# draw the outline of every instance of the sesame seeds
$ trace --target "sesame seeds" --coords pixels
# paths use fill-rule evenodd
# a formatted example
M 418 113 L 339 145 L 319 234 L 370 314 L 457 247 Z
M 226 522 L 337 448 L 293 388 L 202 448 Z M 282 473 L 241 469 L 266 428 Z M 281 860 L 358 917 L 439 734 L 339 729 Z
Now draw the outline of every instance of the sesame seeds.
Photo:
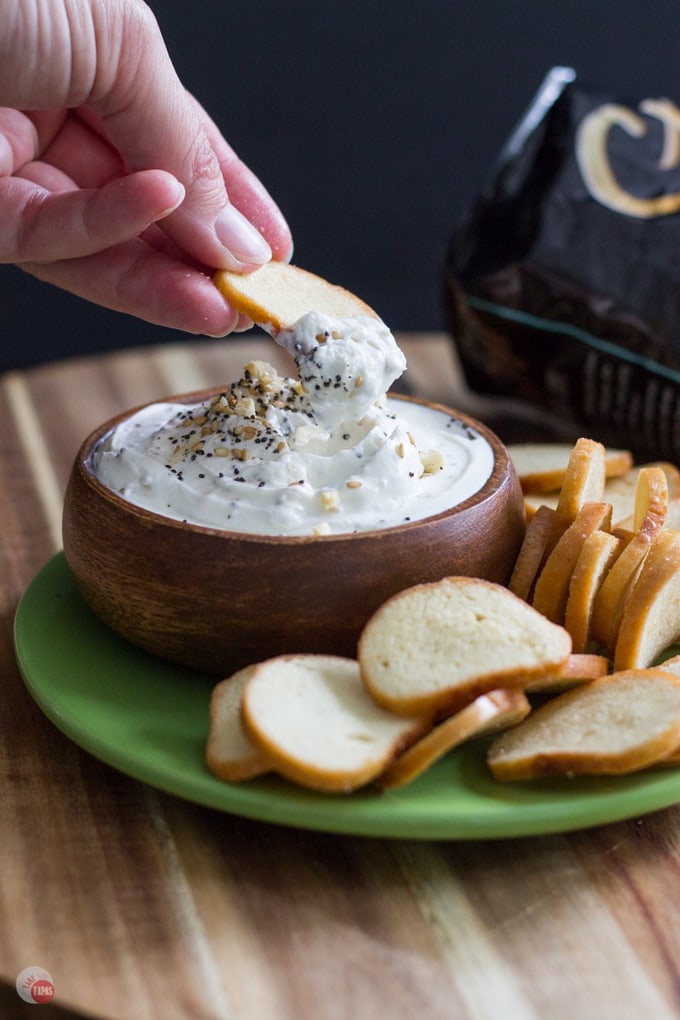
M 285 414 L 299 414 L 311 418 L 312 414 L 299 381 L 280 377 L 273 366 L 263 361 L 252 361 L 246 365 L 241 379 L 203 405 L 193 408 L 184 408 L 177 414 L 175 431 L 168 439 L 173 448 L 170 460 L 172 465 L 202 457 L 232 458 L 241 462 L 254 458 L 260 461 L 272 453 L 279 455 L 285 451 L 286 445 L 278 428 L 269 419 L 270 409 L 275 408 Z
M 379 341 L 373 349 L 359 337 L 344 335 L 329 325 L 309 335 L 314 342 L 298 357 L 299 379 L 282 378 L 268 362 L 252 360 L 246 364 L 240 378 L 200 405 L 165 405 L 152 426 L 131 426 L 120 446 L 134 449 L 113 457 L 133 458 L 124 470 L 137 471 L 132 462 L 137 456 L 138 481 L 122 478 L 126 493 L 137 492 L 151 509 L 173 507 L 170 516 L 212 526 L 268 534 L 335 534 L 393 525 L 422 515 L 434 492 L 447 499 L 451 473 L 448 443 L 466 439 L 452 417 L 439 415 L 438 433 L 423 441 L 423 421 L 417 408 L 404 407 L 405 417 L 397 404 L 376 393 L 383 375 Z M 328 417 L 317 417 L 319 406 L 330 410 Z M 447 437 L 440 446 L 439 436 L 446 431 Z M 149 471 L 150 457 L 157 458 Z

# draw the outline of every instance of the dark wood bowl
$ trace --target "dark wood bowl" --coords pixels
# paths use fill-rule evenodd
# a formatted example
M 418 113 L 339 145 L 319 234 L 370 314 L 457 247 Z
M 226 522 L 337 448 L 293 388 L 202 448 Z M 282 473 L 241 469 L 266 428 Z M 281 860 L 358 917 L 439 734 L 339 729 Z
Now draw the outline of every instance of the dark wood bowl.
M 130 642 L 162 658 L 215 675 L 225 675 L 242 666 L 276 654 L 304 651 L 355 656 L 358 634 L 374 610 L 391 595 L 414 584 L 460 573 L 506 583 L 526 529 L 522 495 L 515 471 L 500 440 L 483 424 L 441 405 L 431 404 L 479 432 L 492 446 L 496 460 L 492 475 L 476 494 L 442 514 L 387 529 L 341 535 L 293 537 L 266 536 L 225 531 L 187 524 L 137 507 L 104 486 L 94 475 L 91 455 L 103 438 L 128 412 L 102 425 L 84 441 L 75 459 L 65 497 L 63 533 L 65 556 L 83 597 L 97 617 Z M 213 396 L 216 391 L 188 394 L 168 399 L 187 403 Z

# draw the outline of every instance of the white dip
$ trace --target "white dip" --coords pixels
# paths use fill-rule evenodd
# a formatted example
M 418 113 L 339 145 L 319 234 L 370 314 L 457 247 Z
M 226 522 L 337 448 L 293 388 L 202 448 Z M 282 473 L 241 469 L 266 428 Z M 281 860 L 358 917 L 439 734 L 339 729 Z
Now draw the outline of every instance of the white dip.
M 209 401 L 195 405 L 159 403 L 148 406 L 116 427 L 94 454 L 93 465 L 99 480 L 132 503 L 168 517 L 218 529 L 273 535 L 319 535 L 382 528 L 432 516 L 467 499 L 482 487 L 493 470 L 493 451 L 485 439 L 450 416 L 415 403 L 385 398 L 384 394 L 405 368 L 405 359 L 388 328 L 377 318 L 337 320 L 311 312 L 298 322 L 285 344 L 296 357 L 299 379 L 282 378 L 264 361 L 247 364 L 243 378 Z

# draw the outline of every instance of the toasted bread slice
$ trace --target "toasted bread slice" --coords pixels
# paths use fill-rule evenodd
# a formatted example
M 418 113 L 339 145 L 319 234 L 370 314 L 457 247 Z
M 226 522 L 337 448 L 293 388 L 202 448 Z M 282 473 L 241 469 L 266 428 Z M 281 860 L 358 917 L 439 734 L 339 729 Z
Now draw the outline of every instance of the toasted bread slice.
M 619 525 L 613 525 L 611 531 L 612 534 L 622 542 L 622 549 L 629 544 L 636 533 L 630 528 Z M 632 516 L 630 520 L 632 526 Z
M 371 696 L 384 707 L 401 714 L 431 713 L 439 716 L 457 711 L 481 694 L 500 687 L 520 688 L 536 676 L 547 676 L 563 667 L 571 651 L 571 640 L 565 629 L 552 623 L 502 585 L 474 578 L 456 576 L 406 589 L 385 602 L 368 621 L 359 639 L 358 655 L 364 682 Z
M 612 564 L 594 598 L 590 622 L 590 634 L 593 641 L 605 649 L 609 655 L 613 654 L 627 601 L 642 568 L 643 563 L 652 545 L 653 536 L 640 532 L 623 548 Z
M 680 497 L 675 497 L 669 496 L 667 511 L 664 523 L 664 527 L 669 529 L 680 530 Z
M 657 668 L 661 669 L 665 672 L 669 672 L 680 678 L 680 654 L 676 654 L 660 663 Z M 659 763 L 660 765 L 675 766 L 680 765 L 680 743 L 674 750 Z
M 677 767 L 680 763 L 680 746 L 661 760 L 655 763 L 656 765 L 668 767 Z
M 669 500 L 680 496 L 680 469 L 671 463 L 660 461 L 647 463 L 635 467 L 618 478 L 609 479 L 606 484 L 604 498 L 612 503 L 613 511 L 612 517 L 614 527 L 619 526 L 634 530 L 633 518 L 636 500 L 638 496 L 638 483 L 640 472 L 650 468 L 658 468 L 663 471 L 666 478 Z
M 593 638 L 608 650 L 609 654 L 613 656 L 621 623 L 629 596 L 635 584 L 652 544 L 664 523 L 668 499 L 668 490 L 665 472 L 658 466 L 641 468 L 638 474 L 633 522 L 637 526 L 633 535 L 610 568 L 595 598 L 591 618 L 591 629 Z
M 666 476 L 670 500 L 678 499 L 680 495 L 680 469 L 667 462 L 652 462 L 633 468 L 623 475 L 606 478 L 602 500 L 612 504 L 613 532 L 619 527 L 632 529 L 634 508 L 638 476 L 643 468 L 660 467 Z M 547 505 L 554 509 L 557 507 L 559 492 L 547 493 L 525 494 L 524 504 L 527 520 L 531 519 L 540 505 Z
M 667 515 L 669 496 L 668 480 L 665 472 L 659 465 L 640 468 L 635 494 L 632 529 L 635 533 L 643 528 L 655 533 L 664 525 Z
M 661 662 L 657 662 L 655 665 L 667 672 L 670 672 L 679 677 L 680 677 L 680 654 L 676 654 L 665 659 Z
M 279 774 L 303 786 L 331 793 L 347 793 L 375 779 L 401 750 L 420 737 L 430 726 L 430 719 L 398 717 L 383 709 L 370 698 L 362 684 L 358 662 L 343 657 L 307 653 L 273 658 L 257 665 L 245 686 L 242 703 L 243 724 L 246 731 Z
M 548 556 L 565 531 L 574 521 L 580 509 L 587 503 L 599 503 L 604 501 L 605 471 L 605 448 L 601 443 L 585 438 L 579 438 L 573 446 L 555 508 L 555 518 L 552 532 L 547 545 Z
M 663 527 L 678 530 L 680 530 L 680 497 L 676 496 L 674 497 L 669 494 L 668 502 Z M 634 527 L 634 512 L 631 512 L 628 516 L 620 520 L 617 525 L 612 528 L 612 532 L 621 533 L 632 532 Z
M 589 646 L 591 630 L 591 619 L 594 601 L 598 591 L 613 563 L 623 547 L 623 543 L 620 538 L 602 530 L 596 530 L 585 539 L 572 573 L 565 610 L 564 625 L 572 637 L 574 653 L 585 653 Z
M 577 512 L 573 521 L 562 533 L 547 559 L 537 579 L 532 599 L 532 603 L 537 610 L 554 622 L 564 624 L 570 583 L 575 566 L 587 538 L 598 530 L 608 532 L 611 524 L 611 505 L 607 503 L 585 503 Z
M 581 438 L 576 441 L 570 454 L 556 509 L 557 518 L 563 529 L 571 524 L 581 507 L 588 502 L 602 502 L 605 482 L 605 449 L 602 444 L 587 438 Z
M 270 261 L 252 272 L 244 274 L 223 270 L 216 271 L 214 283 L 233 307 L 275 336 L 293 325 L 308 312 L 317 311 L 336 317 L 355 317 L 364 316 L 378 318 L 377 314 L 363 301 L 351 292 L 299 267 L 279 261 Z
M 507 449 L 517 473 L 523 492 L 529 494 L 556 492 L 560 489 L 564 481 L 573 445 L 560 443 L 523 443 L 507 445 Z M 605 474 L 607 478 L 621 476 L 631 469 L 633 465 L 632 453 L 628 450 L 612 448 L 605 448 Z
M 626 602 L 614 654 L 615 669 L 651 666 L 663 652 L 680 639 L 680 531 L 662 529 L 655 538 L 636 582 Z
M 567 662 L 559 671 L 545 678 L 539 678 L 531 681 L 524 686 L 525 693 L 555 694 L 580 684 L 608 675 L 609 671 L 609 661 L 607 657 L 592 653 L 572 653 Z
M 528 602 L 532 599 L 535 583 L 545 559 L 548 542 L 554 528 L 555 512 L 551 507 L 543 506 L 537 509 L 527 526 L 522 544 L 514 565 L 508 586 L 514 594 Z
M 529 701 L 521 691 L 500 689 L 480 696 L 460 711 L 435 727 L 398 757 L 394 761 L 377 780 L 378 785 L 386 789 L 394 789 L 410 782 L 422 774 L 447 753 L 467 740 L 519 723 L 532 710 Z
M 559 498 L 559 490 L 553 492 L 547 493 L 525 494 L 523 502 L 526 519 L 529 524 L 535 515 L 542 506 L 555 511 Z
M 231 782 L 247 780 L 270 770 L 270 761 L 252 742 L 244 731 L 241 721 L 241 701 L 244 688 L 255 668 L 249 665 L 217 684 L 211 695 L 209 715 L 209 732 L 206 745 L 205 758 L 207 766 L 212 773 L 219 778 Z
M 680 743 L 680 678 L 658 669 L 621 671 L 575 688 L 554 698 L 534 711 L 517 726 L 502 733 L 490 746 L 487 758 L 492 774 L 499 780 L 521 780 L 556 774 L 625 774 L 645 768 L 668 756 Z

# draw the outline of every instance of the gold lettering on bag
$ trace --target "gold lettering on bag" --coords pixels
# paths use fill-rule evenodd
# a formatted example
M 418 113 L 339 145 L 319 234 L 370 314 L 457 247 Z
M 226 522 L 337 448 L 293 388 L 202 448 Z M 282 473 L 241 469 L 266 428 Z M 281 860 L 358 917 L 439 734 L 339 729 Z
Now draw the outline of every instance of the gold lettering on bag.
M 644 119 L 628 107 L 614 103 L 601 106 L 584 117 L 578 127 L 576 135 L 576 158 L 584 183 L 594 199 L 612 210 L 635 218 L 651 218 L 670 215 L 680 210 L 680 193 L 661 195 L 650 198 L 641 198 L 627 192 L 617 180 L 608 155 L 608 140 L 611 129 L 618 126 L 635 138 L 643 137 L 647 130 Z M 641 112 L 662 122 L 664 133 L 663 149 L 658 165 L 661 170 L 669 170 L 680 163 L 680 110 L 670 99 L 644 100 L 639 107 Z

